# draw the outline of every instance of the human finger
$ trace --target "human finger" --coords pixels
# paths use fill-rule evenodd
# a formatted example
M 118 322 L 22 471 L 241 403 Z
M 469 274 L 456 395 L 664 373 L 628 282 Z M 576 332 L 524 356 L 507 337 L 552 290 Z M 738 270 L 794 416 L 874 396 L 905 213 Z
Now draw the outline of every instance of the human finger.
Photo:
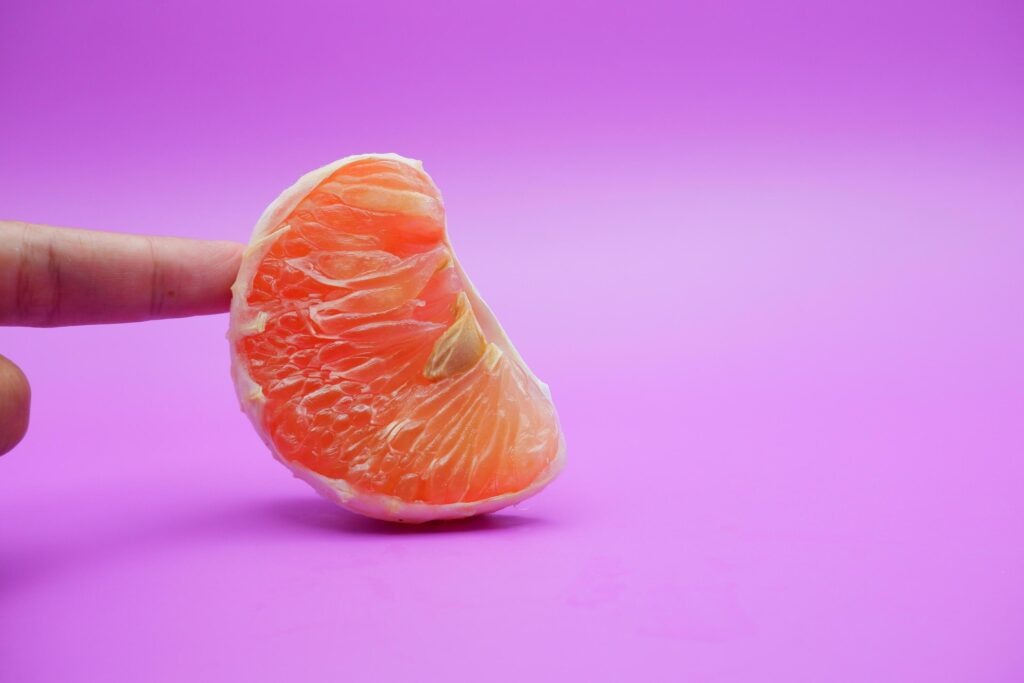
M 234 242 L 157 237 L 35 225 L 20 222 L 0 221 L 0 325 L 49 326 L 124 322 L 225 312 L 230 305 L 230 289 L 239 267 L 243 245 Z
M 30 389 L 26 377 L 14 363 L 0 354 L 0 456 L 8 452 L 18 444 L 26 433 L 29 419 Z

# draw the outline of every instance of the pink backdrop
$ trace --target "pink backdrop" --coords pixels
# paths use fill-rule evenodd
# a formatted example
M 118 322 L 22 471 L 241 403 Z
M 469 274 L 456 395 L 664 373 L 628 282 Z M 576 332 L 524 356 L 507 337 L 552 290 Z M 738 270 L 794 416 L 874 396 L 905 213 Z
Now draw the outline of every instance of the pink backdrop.
M 333 509 L 273 462 L 237 408 L 228 374 L 224 316 L 111 327 L 0 331 L 0 350 L 24 367 L 34 386 L 33 427 L 21 447 L 0 459 L 0 680 L 12 683 L 100 681 L 458 680 L 896 682 L 1024 681 L 1024 305 L 1024 7 L 1017 1 L 593 3 L 168 3 L 7 1 L 0 8 L 0 216 L 62 225 L 242 240 L 265 205 L 301 173 L 350 152 L 393 151 L 423 159 L 447 197 L 451 235 L 465 265 L 535 371 L 551 385 L 568 435 L 570 467 L 548 491 L 522 507 L 472 522 L 417 531 L 366 521 Z

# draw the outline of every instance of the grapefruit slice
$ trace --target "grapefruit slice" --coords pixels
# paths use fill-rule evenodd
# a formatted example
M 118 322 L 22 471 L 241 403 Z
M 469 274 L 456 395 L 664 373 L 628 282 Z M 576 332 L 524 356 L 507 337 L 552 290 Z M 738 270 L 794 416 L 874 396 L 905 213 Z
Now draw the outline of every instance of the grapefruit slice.
M 405 522 L 464 517 L 496 510 L 534 495 L 557 475 L 564 462 L 564 441 L 548 388 L 532 374 L 459 265 L 447 236 L 441 194 L 418 162 L 392 154 L 350 156 L 305 175 L 267 208 L 256 226 L 233 290 L 229 335 L 233 377 L 241 406 L 275 457 L 326 497 L 353 511 L 372 517 Z

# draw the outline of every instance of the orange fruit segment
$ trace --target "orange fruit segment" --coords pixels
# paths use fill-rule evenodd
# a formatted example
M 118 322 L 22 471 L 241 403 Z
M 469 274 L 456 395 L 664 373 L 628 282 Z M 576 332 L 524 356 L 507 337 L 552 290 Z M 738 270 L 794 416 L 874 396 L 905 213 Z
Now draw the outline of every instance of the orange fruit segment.
M 233 375 L 241 405 L 276 458 L 326 496 L 353 511 L 379 518 L 410 522 L 468 516 L 496 510 L 534 494 L 554 478 L 564 464 L 564 442 L 548 389 L 531 373 L 459 265 L 448 239 L 441 195 L 419 162 L 389 154 L 349 157 L 307 174 L 268 208 L 257 225 L 234 287 L 229 335 Z

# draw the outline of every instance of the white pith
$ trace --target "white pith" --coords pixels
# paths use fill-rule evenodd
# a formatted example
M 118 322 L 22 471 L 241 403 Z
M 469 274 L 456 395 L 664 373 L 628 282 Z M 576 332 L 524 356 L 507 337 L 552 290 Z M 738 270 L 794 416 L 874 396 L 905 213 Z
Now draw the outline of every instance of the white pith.
M 316 186 L 342 166 L 367 158 L 386 158 L 414 166 L 422 171 L 422 163 L 394 154 L 367 154 L 346 157 L 308 173 L 280 195 L 264 212 L 255 226 L 237 278 L 232 288 L 232 301 L 228 337 L 231 356 L 232 375 L 240 405 L 275 458 L 325 497 L 350 510 L 371 517 L 400 522 L 423 522 L 438 519 L 462 518 L 494 511 L 522 501 L 538 492 L 556 477 L 565 463 L 565 443 L 560 431 L 558 452 L 550 464 L 532 484 L 523 490 L 477 501 L 439 504 L 405 501 L 393 496 L 357 491 L 344 480 L 326 477 L 282 457 L 263 427 L 262 414 L 265 399 L 259 386 L 252 380 L 234 347 L 241 337 L 263 329 L 267 314 L 249 308 L 247 298 L 253 277 L 265 253 L 287 228 L 272 232 Z M 486 335 L 499 345 L 541 388 L 550 399 L 549 388 L 533 375 L 459 264 L 445 231 L 445 244 L 451 252 L 475 313 Z

